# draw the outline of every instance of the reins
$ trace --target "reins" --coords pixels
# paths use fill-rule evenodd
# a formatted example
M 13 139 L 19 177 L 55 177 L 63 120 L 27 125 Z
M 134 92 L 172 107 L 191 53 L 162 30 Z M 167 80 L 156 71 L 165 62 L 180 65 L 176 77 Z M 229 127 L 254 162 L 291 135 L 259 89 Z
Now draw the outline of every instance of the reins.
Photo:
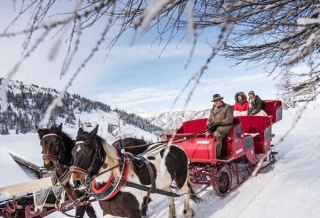
M 199 132 L 188 135 L 181 136 L 172 140 L 172 142 L 184 139 L 185 140 L 190 139 L 188 138 L 196 137 L 194 136 L 200 135 L 208 131 L 209 130 L 205 130 L 200 132 Z M 146 147 L 150 146 L 150 145 L 154 143 L 147 143 L 149 144 L 137 145 L 136 145 L 132 147 L 125 147 L 125 150 L 129 150 L 137 148 Z M 168 140 L 165 140 L 157 142 L 158 143 L 166 143 L 170 141 Z M 119 140 L 121 140 L 120 138 Z
M 93 178 L 93 176 L 90 176 L 92 170 L 95 163 L 95 161 L 99 161 L 99 162 L 103 163 L 105 158 L 101 157 L 98 157 L 102 155 L 99 153 L 101 148 L 98 146 L 96 142 L 95 143 L 96 148 L 95 153 L 93 159 L 88 169 L 84 169 L 77 166 L 72 165 L 69 169 L 69 173 L 73 173 L 74 172 L 87 175 L 85 176 L 91 178 Z M 115 166 L 110 169 L 106 170 L 98 174 L 101 175 L 109 171 L 117 167 L 118 166 Z M 84 144 L 84 141 L 81 140 L 76 142 L 75 145 Z M 94 178 L 97 177 L 96 175 Z

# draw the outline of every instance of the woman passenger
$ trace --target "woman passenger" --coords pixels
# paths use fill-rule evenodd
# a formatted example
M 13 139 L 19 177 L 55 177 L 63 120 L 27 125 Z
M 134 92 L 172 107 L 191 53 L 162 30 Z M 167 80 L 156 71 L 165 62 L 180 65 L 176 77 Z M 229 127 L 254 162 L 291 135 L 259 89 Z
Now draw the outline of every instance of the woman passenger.
M 248 111 L 248 104 L 247 97 L 244 92 L 237 92 L 235 95 L 235 102 L 233 110 L 234 116 L 243 116 L 247 115 Z

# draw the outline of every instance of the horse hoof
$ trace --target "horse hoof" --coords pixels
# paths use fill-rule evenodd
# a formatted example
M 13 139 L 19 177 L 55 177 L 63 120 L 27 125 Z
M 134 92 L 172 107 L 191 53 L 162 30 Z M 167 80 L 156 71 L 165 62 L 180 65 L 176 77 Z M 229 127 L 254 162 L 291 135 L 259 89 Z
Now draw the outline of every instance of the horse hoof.
M 195 213 L 193 209 L 191 209 L 188 211 L 184 210 L 183 212 L 185 217 L 187 218 L 190 217 L 194 217 Z

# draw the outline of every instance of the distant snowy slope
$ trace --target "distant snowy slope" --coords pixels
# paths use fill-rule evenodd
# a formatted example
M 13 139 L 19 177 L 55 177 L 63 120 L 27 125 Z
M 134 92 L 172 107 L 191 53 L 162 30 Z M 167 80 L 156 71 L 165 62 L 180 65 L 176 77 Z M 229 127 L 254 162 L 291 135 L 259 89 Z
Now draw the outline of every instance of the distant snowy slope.
M 189 120 L 197 119 L 201 118 L 205 118 L 209 117 L 210 111 L 210 109 L 206 110 L 200 111 L 176 111 L 170 112 L 172 113 L 166 112 L 158 113 L 150 117 L 149 118 L 150 122 L 157 126 L 161 127 L 163 129 L 167 132 L 170 132 L 180 127 L 183 122 Z
M 109 105 L 82 97 L 76 94 L 65 93 L 62 99 L 61 105 L 57 106 L 52 112 L 47 126 L 63 123 L 66 126 L 74 128 L 84 127 L 85 128 L 90 128 L 100 123 L 100 133 L 111 140 L 115 140 L 121 137 L 130 137 L 143 138 L 149 142 L 158 140 L 156 136 L 162 134 L 162 129 L 154 125 L 147 120 L 133 113 L 129 113 L 125 111 L 116 108 L 112 109 Z M 49 106 L 52 102 L 59 94 L 55 89 L 41 87 L 33 84 L 25 84 L 20 81 L 10 80 L 7 91 L 8 103 L 7 111 L 0 110 L 0 134 L 4 135 L 12 133 L 16 134 L 32 132 L 35 132 L 35 127 L 43 118 Z M 3 78 L 0 78 L 0 90 L 1 86 Z

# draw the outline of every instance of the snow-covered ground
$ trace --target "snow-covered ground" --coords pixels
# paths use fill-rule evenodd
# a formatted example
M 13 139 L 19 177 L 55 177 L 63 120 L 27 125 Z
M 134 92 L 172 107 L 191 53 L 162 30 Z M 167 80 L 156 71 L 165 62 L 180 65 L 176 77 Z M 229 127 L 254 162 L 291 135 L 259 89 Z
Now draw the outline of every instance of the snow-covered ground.
M 195 217 L 204 218 L 216 217 L 214 218 L 230 218 L 236 217 L 251 218 L 249 217 L 267 218 L 271 217 L 276 218 L 320 217 L 320 148 L 320 132 L 318 128 L 320 120 L 319 104 L 306 110 L 298 122 L 293 129 L 292 126 L 297 109 L 284 111 L 283 120 L 277 123 L 273 127 L 273 133 L 277 135 L 272 142 L 276 145 L 275 150 L 279 152 L 274 169 L 266 173 L 251 178 L 240 187 L 228 196 L 223 198 L 216 196 L 211 187 L 200 194 L 204 201 L 198 204 L 192 203 L 192 206 L 196 213 Z M 0 170 L 1 174 L 0 187 L 2 187 L 12 184 L 31 180 L 12 159 L 8 153 L 10 151 L 25 157 L 28 160 L 40 165 L 42 163 L 41 154 L 41 148 L 39 144 L 39 140 L 36 134 L 17 135 L 12 134 L 5 136 L 0 136 Z M 167 203 L 165 198 L 160 196 L 157 200 L 151 203 L 149 207 L 148 216 L 154 218 L 167 217 Z M 178 217 L 182 217 L 182 209 L 183 199 L 178 198 L 176 202 Z M 97 203 L 94 203 L 98 216 L 102 218 L 102 213 Z M 63 216 L 58 212 L 48 217 L 54 218 Z M 289 129 L 293 130 L 280 142 L 279 141 L 286 133 Z M 76 133 L 72 128 L 67 129 L 71 135 Z

